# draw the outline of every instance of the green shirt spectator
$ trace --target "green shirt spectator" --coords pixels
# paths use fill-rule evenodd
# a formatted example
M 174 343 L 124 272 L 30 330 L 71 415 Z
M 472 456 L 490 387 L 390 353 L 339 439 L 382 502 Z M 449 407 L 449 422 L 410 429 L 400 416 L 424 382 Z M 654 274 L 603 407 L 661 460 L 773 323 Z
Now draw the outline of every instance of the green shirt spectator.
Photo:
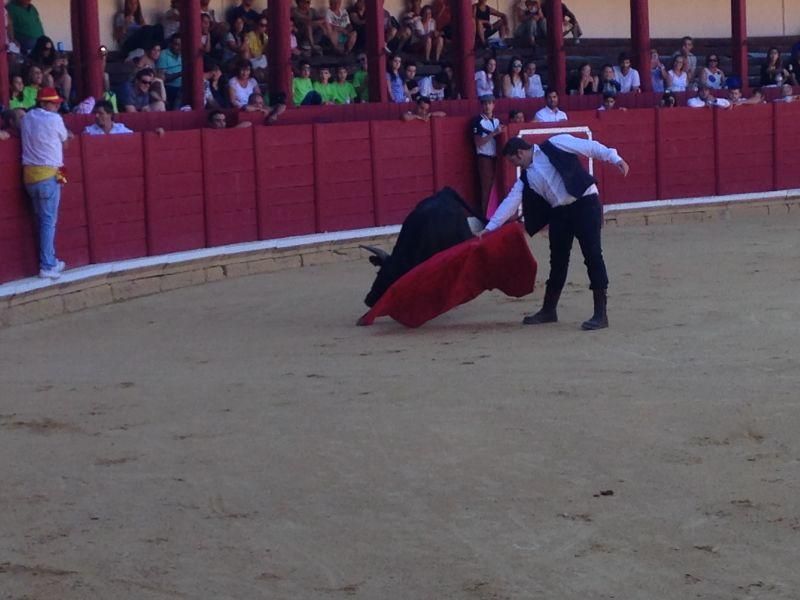
M 21 108 L 28 110 L 36 106 L 38 90 L 38 88 L 31 86 L 25 86 L 22 92 L 22 99 L 20 99 L 16 96 L 12 97 L 9 102 L 9 108 L 12 109 Z
M 319 94 L 321 98 L 323 103 L 329 104 L 334 102 L 334 84 L 331 83 L 315 82 L 313 84 L 313 89 Z
M 369 102 L 368 75 L 366 70 L 357 70 L 353 76 L 353 85 L 357 93 L 357 97 L 363 102 Z
M 303 102 L 303 101 L 309 93 L 314 91 L 314 85 L 312 81 L 309 77 L 299 77 L 293 79 L 293 99 L 295 106 L 300 106 Z
M 337 104 L 350 104 L 354 102 L 357 97 L 357 93 L 353 84 L 347 81 L 342 82 L 337 82 L 330 84 L 332 90 L 332 101 Z
M 33 47 L 37 39 L 45 34 L 43 28 L 37 9 L 30 0 L 14 0 L 7 5 L 8 15 L 11 22 L 15 38 L 24 52 L 29 52 Z

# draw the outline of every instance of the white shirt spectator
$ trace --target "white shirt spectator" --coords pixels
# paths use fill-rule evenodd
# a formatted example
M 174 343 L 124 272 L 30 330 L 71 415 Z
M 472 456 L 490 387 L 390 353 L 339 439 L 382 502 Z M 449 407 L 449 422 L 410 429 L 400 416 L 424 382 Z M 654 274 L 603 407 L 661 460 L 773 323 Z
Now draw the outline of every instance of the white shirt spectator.
M 620 83 L 621 88 L 619 92 L 624 93 L 630 92 L 637 88 L 641 87 L 639 74 L 637 70 L 631 67 L 627 74 L 623 74 L 620 67 L 614 67 L 615 80 Z
M 110 135 L 121 134 L 130 134 L 134 132 L 123 124 L 122 123 L 114 122 L 111 129 L 108 134 Z M 96 124 L 91 124 L 84 129 L 83 133 L 87 135 L 97 136 L 98 135 L 106 135 L 104 130 Z
M 533 121 L 538 122 L 556 122 L 568 120 L 567 114 L 564 112 L 557 108 L 554 110 L 546 106 L 535 113 Z
M 427 76 L 421 78 L 418 82 L 419 95 L 424 96 L 433 101 L 445 100 L 445 88 L 437 89 L 433 88 L 433 76 Z
M 495 118 L 489 118 L 483 113 L 473 121 L 472 128 L 473 135 L 480 135 L 483 139 L 497 130 L 501 125 L 499 119 Z M 491 137 L 491 139 L 481 146 L 476 146 L 476 151 L 478 155 L 493 157 L 497 156 L 497 143 L 495 137 Z
M 229 81 L 229 87 L 234 91 L 236 104 L 240 107 L 243 107 L 247 105 L 251 94 L 259 90 L 258 82 L 254 78 L 250 78 L 244 87 L 241 86 L 236 78 L 231 78 Z
M 494 85 L 491 79 L 484 70 L 475 72 L 475 77 L 477 97 L 479 98 L 486 95 L 495 95 Z
M 58 168 L 63 167 L 63 143 L 69 138 L 63 119 L 60 114 L 52 112 L 39 108 L 35 108 L 28 112 L 20 123 L 22 146 L 22 165 L 27 166 L 44 166 Z
M 330 9 L 328 9 L 326 13 L 326 21 L 332 25 L 337 26 L 335 27 L 345 28 L 349 27 L 351 23 L 349 17 L 349 13 L 345 10 L 341 8 L 341 14 L 337 15 L 335 12 Z
M 419 37 L 425 37 L 426 35 L 434 33 L 436 29 L 435 19 L 429 19 L 427 26 L 418 16 L 413 22 L 414 33 Z
M 713 96 L 709 96 L 709 101 L 705 101 L 699 97 L 694 97 L 687 100 L 687 107 L 702 108 L 708 106 L 715 106 L 721 108 L 729 108 L 731 105 L 730 101 L 724 98 L 717 98 Z
M 577 200 L 567 192 L 563 179 L 538 145 L 533 145 L 533 160 L 527 170 L 527 176 L 531 188 L 541 192 L 544 199 L 553 207 L 566 206 Z M 565 134 L 560 134 L 548 139 L 556 148 L 587 157 L 615 164 L 621 163 L 622 159 L 615 149 L 607 147 L 597 142 L 583 139 Z M 522 180 L 518 178 L 509 193 L 499 206 L 486 227 L 486 231 L 496 230 L 517 213 L 522 200 L 523 184 Z M 598 193 L 598 187 L 594 184 L 586 189 L 584 196 Z
M 671 83 L 669 86 L 669 90 L 673 92 L 683 92 L 687 90 L 688 84 L 688 77 L 686 71 L 678 74 L 671 70 L 668 73 L 671 79 Z
M 537 98 L 544 97 L 545 93 L 541 80 L 541 78 L 537 73 L 532 76 L 528 77 L 528 82 L 526 87 L 525 92 L 526 97 L 531 98 Z

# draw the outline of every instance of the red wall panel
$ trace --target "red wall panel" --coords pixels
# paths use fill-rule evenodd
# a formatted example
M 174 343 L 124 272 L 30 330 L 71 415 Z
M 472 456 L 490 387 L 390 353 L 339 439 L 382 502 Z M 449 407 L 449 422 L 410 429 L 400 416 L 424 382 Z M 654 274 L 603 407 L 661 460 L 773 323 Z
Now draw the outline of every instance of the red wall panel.
M 372 139 L 376 221 L 378 225 L 400 224 L 421 199 L 431 196 L 434 190 L 434 170 L 431 139 L 431 123 L 419 121 L 403 122 L 399 121 L 372 121 L 370 125 Z
M 92 262 L 104 262 L 139 257 L 147 255 L 145 212 L 144 164 L 141 134 L 106 136 L 86 136 L 81 140 L 85 191 Z
M 660 172 L 660 184 L 659 197 L 664 199 L 706 196 L 714 195 L 716 186 L 715 179 L 715 155 L 713 114 L 711 110 L 687 108 L 659 109 L 656 114 L 657 118 L 658 168 Z
M 313 133 L 313 125 L 299 125 L 279 127 L 255 127 L 256 160 L 259 167 L 257 171 L 258 203 L 258 233 L 260 239 L 315 233 L 316 227 Z
M 151 255 L 161 254 L 205 247 L 204 184 L 201 131 L 197 130 L 172 131 L 160 137 L 153 133 L 144 133 L 144 143 L 148 249 Z
M 791 103 L 775 103 L 774 107 L 775 165 L 775 177 L 777 189 L 800 188 L 800 162 L 797 144 L 800 137 L 800 101 Z
M 634 111 L 602 111 L 598 113 L 600 126 L 595 134 L 594 139 L 609 147 L 615 148 L 630 166 L 630 172 L 627 178 L 623 177 L 616 167 L 607 163 L 596 163 L 596 168 L 602 172 L 601 198 L 604 204 L 653 200 L 657 193 L 656 178 L 657 162 L 655 132 L 655 109 L 641 109 Z
M 375 225 L 373 201 L 372 151 L 368 121 L 354 123 L 314 124 L 314 157 L 316 188 L 317 223 L 319 231 L 331 231 L 370 227 Z
M 253 137 L 253 127 L 222 130 L 202 129 L 202 140 L 204 180 L 206 191 L 206 241 L 208 246 L 216 246 L 258 240 L 256 205 L 255 155 Z
M 476 156 L 470 128 L 472 117 L 449 117 L 445 119 L 437 118 L 431 120 L 433 149 L 434 181 L 434 186 L 437 190 L 447 186 L 451 187 L 455 190 L 472 206 L 478 208 L 477 177 Z
M 21 152 L 19 140 L 0 141 L 0 283 L 33 275 L 38 272 L 38 251 L 34 213 L 22 185 L 22 178 L 20 158 Z M 56 239 L 57 249 L 60 240 Z
M 717 177 L 718 183 L 716 194 L 730 194 L 772 190 L 774 171 L 773 106 L 765 105 L 744 106 L 731 110 L 715 110 L 715 143 L 717 154 Z
M 82 140 L 81 136 L 76 136 L 69 143 L 64 153 L 64 159 L 66 175 L 68 182 L 62 188 L 61 200 L 57 230 L 56 247 L 58 257 L 66 262 L 68 268 L 82 266 L 90 263 L 89 233 L 86 206 L 82 162 Z

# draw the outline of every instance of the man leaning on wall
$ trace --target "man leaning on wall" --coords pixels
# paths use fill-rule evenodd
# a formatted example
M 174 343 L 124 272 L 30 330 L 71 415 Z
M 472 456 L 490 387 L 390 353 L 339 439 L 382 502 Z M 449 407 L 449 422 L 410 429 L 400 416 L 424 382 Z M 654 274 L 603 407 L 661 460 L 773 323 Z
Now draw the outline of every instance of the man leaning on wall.
M 37 97 L 37 107 L 27 113 L 20 123 L 22 150 L 23 177 L 26 190 L 31 199 L 38 222 L 40 277 L 44 279 L 58 279 L 65 268 L 65 263 L 57 259 L 55 249 L 55 237 L 61 191 L 61 186 L 65 181 L 63 174 L 63 149 L 72 135 L 66 128 L 62 116 L 57 112 L 63 101 L 54 88 L 40 88 Z

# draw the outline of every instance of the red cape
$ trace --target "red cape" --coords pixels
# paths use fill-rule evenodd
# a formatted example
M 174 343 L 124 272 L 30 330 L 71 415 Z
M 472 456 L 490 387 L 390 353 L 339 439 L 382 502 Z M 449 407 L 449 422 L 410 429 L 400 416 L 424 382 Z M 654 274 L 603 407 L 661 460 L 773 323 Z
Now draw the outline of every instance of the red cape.
M 537 268 L 537 264 L 529 248 L 522 226 L 518 222 L 503 226 L 495 232 L 466 241 L 436 254 L 395 281 L 373 307 L 358 321 L 358 325 L 371 325 L 377 317 L 389 316 L 407 327 L 417 327 L 455 307 L 470 301 L 486 290 L 499 289 L 508 296 L 521 297 L 533 292 Z

